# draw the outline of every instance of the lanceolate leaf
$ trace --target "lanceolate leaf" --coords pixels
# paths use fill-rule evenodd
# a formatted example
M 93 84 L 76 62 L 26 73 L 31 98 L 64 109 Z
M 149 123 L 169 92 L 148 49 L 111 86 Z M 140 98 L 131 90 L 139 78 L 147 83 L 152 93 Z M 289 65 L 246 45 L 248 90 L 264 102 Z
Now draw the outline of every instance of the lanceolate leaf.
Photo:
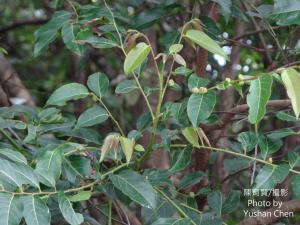
M 70 23 L 64 23 L 64 24 L 61 31 L 62 38 L 67 48 L 76 53 L 80 55 L 82 54 L 84 50 L 84 46 L 80 45 L 77 43 L 75 38 L 77 34 L 79 31 L 79 25 L 77 25 L 73 24 L 70 20 Z
M 208 204 L 212 209 L 218 216 L 221 216 L 222 212 L 222 208 L 224 203 L 224 199 L 222 198 L 224 198 L 221 192 L 212 192 L 214 193 L 210 193 L 207 198 Z
M 87 89 L 84 85 L 77 83 L 71 83 L 62 86 L 54 91 L 55 92 L 51 95 L 46 103 L 47 106 L 51 105 L 55 105 L 60 106 L 64 105 L 67 101 L 72 100 L 76 100 L 87 97 L 89 93 Z
M 48 186 L 53 186 L 54 188 L 56 180 L 60 177 L 61 171 L 61 166 L 63 157 L 62 156 L 62 147 L 60 146 L 51 151 L 46 151 L 37 161 L 36 167 L 35 170 L 36 174 L 39 176 L 40 182 Z
M 138 89 L 138 87 L 135 81 L 133 80 L 125 80 L 123 81 L 117 85 L 115 92 L 115 93 L 119 94 L 124 93 L 128 93 L 136 89 Z
M 108 116 L 109 116 L 106 110 L 99 106 L 95 106 L 93 107 L 88 109 L 80 115 L 80 116 L 76 125 L 76 128 L 87 127 L 93 126 L 97 124 L 99 124 L 107 120 Z
M 153 188 L 150 183 L 137 173 L 130 170 L 124 170 L 117 174 L 110 175 L 109 177 L 112 182 L 114 186 L 122 192 L 132 200 L 145 207 L 150 208 L 155 208 L 156 205 L 156 201 L 155 192 Z
M 221 56 L 228 60 L 228 57 L 221 47 L 212 39 L 202 31 L 196 30 L 188 30 L 185 36 L 190 40 L 192 41 L 201 47 L 205 49 L 214 54 L 220 55 Z
M 262 75 L 257 79 L 251 82 L 249 93 L 247 97 L 247 103 L 249 107 L 249 114 L 248 119 L 250 123 L 255 124 L 259 123 L 263 118 L 266 112 L 266 105 L 271 95 L 272 82 L 272 78 L 270 75 L 266 74 Z
M 30 195 L 21 198 L 22 204 L 23 202 L 24 208 L 23 215 L 25 219 L 27 225 L 50 225 L 50 214 L 49 209 L 41 199 L 37 197 Z
M 124 137 L 120 137 L 120 141 L 122 148 L 123 151 L 125 155 L 127 163 L 129 163 L 133 153 L 135 142 L 134 140 L 127 138 Z
M 277 184 L 282 182 L 285 179 L 289 172 L 289 166 L 284 164 L 283 165 L 279 165 L 269 166 L 267 165 L 265 166 L 261 169 L 256 177 L 255 182 L 255 189 L 270 189 L 274 188 Z
M 93 74 L 88 77 L 87 85 L 91 91 L 92 90 L 98 97 L 102 98 L 101 97 L 105 96 L 108 90 L 109 85 L 109 81 L 106 75 L 102 73 L 98 72 Z
M 83 215 L 75 212 L 69 199 L 65 196 L 63 192 L 62 192 L 60 193 L 59 194 L 59 207 L 62 213 L 62 214 L 67 222 L 72 225 L 79 225 L 84 222 Z
M 27 159 L 20 153 L 16 151 L 10 149 L 4 148 L 6 149 L 0 149 L 0 157 L 3 157 L 4 156 L 12 161 L 19 163 L 26 164 L 27 164 Z
M 124 68 L 125 74 L 128 74 L 132 72 L 136 69 L 138 68 L 138 66 L 142 64 L 142 63 L 147 57 L 151 49 L 150 46 L 143 42 L 140 42 L 142 43 L 138 43 L 133 49 L 132 48 L 126 57 L 124 64 Z
M 21 206 L 19 202 L 19 200 L 15 195 L 4 193 L 0 193 L 0 224 L 3 225 L 19 225 L 21 221 L 22 215 L 22 211 Z
M 269 138 L 265 136 L 261 135 L 258 142 L 262 155 L 263 158 L 266 159 L 268 155 L 274 153 L 280 149 L 283 144 L 284 143 L 280 140 L 282 139 L 277 139 Z
M 36 38 L 36 42 L 34 50 L 34 55 L 37 56 L 43 51 L 47 49 L 49 44 L 54 40 L 58 31 L 71 16 L 71 13 L 67 11 L 57 11 L 53 16 L 51 20 L 47 23 L 39 28 L 34 34 L 35 38 Z
M 22 164 L 16 164 L 6 160 L 0 159 L 0 177 L 5 179 L 3 180 L 14 186 L 20 187 L 24 184 L 29 184 L 34 186 L 39 187 L 38 181 L 37 178 L 33 172 L 32 168 L 26 165 Z
M 285 70 L 282 72 L 282 80 L 286 88 L 287 92 L 288 95 L 291 100 L 293 108 L 294 111 L 297 118 L 299 117 L 300 111 L 300 74 L 294 69 L 290 68 Z
M 199 124 L 207 119 L 210 115 L 211 114 L 216 103 L 216 96 L 215 92 L 211 91 L 207 92 L 209 93 L 201 94 L 192 94 L 189 99 L 188 102 L 187 107 L 187 111 L 189 119 L 194 127 L 198 127 Z
M 187 166 L 190 162 L 192 153 L 192 148 L 191 146 L 187 146 L 187 147 L 181 150 L 177 150 L 173 152 L 171 159 L 172 158 L 171 162 L 172 160 L 170 171 L 175 173 L 176 172 L 180 171 L 187 167 Z
M 188 127 L 183 130 L 182 129 L 182 133 L 188 142 L 190 143 L 195 147 L 200 147 L 199 143 L 198 139 L 199 140 L 198 134 L 196 128 L 192 127 Z
M 248 131 L 249 132 L 243 132 L 238 135 L 238 140 L 242 145 L 245 152 L 252 151 L 257 143 L 258 139 L 256 134 L 252 132 Z

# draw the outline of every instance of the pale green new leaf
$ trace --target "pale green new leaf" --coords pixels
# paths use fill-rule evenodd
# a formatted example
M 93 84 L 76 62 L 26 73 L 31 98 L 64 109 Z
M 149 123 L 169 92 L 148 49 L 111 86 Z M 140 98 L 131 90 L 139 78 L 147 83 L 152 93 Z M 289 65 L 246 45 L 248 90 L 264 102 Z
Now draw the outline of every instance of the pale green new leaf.
M 201 47 L 214 54 L 215 54 L 219 55 L 223 57 L 227 60 L 229 60 L 228 57 L 222 48 L 212 39 L 202 31 L 196 30 L 188 30 L 185 36 L 186 37 Z
M 183 128 L 182 133 L 183 135 L 189 143 L 190 143 L 195 147 L 200 147 L 199 143 L 199 139 L 198 134 L 196 128 L 192 127 L 188 127 L 184 129 Z
M 65 196 L 63 192 L 60 192 L 59 195 L 59 207 L 62 214 L 67 222 L 72 225 L 79 225 L 84 222 L 83 215 L 75 212 L 69 199 Z
M 250 123 L 254 124 L 258 124 L 263 118 L 266 112 L 266 105 L 271 95 L 272 82 L 272 78 L 269 74 L 264 74 L 259 77 L 255 80 L 251 81 L 251 83 L 248 96 L 247 97 L 247 103 L 249 107 L 249 112 L 248 119 Z
M 133 139 L 131 139 L 124 137 L 120 137 L 120 140 L 119 138 L 121 145 L 122 149 L 125 155 L 127 163 L 129 163 L 133 153 L 135 142 Z
M 88 78 L 87 85 L 89 88 L 91 90 L 99 97 L 101 98 L 107 94 L 108 89 L 109 85 L 109 81 L 106 75 L 100 72 L 92 74 Z
M 267 165 L 260 169 L 258 175 L 257 175 L 255 180 L 255 184 L 254 188 L 257 189 L 270 189 L 274 188 L 277 184 L 283 182 L 284 178 L 285 179 L 289 172 L 289 166 L 285 164 L 281 164 L 283 165 L 275 165 L 271 166 Z
M 124 71 L 126 75 L 127 75 L 137 69 L 139 65 L 143 64 L 142 63 L 147 57 L 151 50 L 150 46 L 143 42 L 140 42 L 132 49 L 130 51 L 127 55 L 125 59 L 124 66 Z
M 21 198 L 22 204 L 23 202 L 24 208 L 23 215 L 25 219 L 27 225 L 50 225 L 50 213 L 49 209 L 43 201 L 38 197 L 32 196 L 33 195 L 29 195 Z
M 201 94 L 192 94 L 189 99 L 188 102 L 187 107 L 187 111 L 188 117 L 194 127 L 198 127 L 199 123 L 204 121 L 209 117 L 213 110 L 216 103 L 216 96 L 215 92 L 211 91 L 207 92 L 209 93 Z
M 19 225 L 21 221 L 22 215 L 22 210 L 20 206 L 19 199 L 14 195 L 6 193 L 0 193 L 0 224 L 3 225 Z
M 82 113 L 79 117 L 75 128 L 89 127 L 92 126 L 102 123 L 107 120 L 109 115 L 108 114 L 106 110 L 99 106 L 95 106 L 93 107 L 88 109 Z
M 171 54 L 175 54 L 181 51 L 183 47 L 183 45 L 181 44 L 174 44 L 170 46 L 169 49 L 169 53 Z
M 87 200 L 89 200 L 92 194 L 92 192 L 90 191 L 81 191 L 76 194 L 70 197 L 68 197 L 70 201 L 75 202 L 79 202 Z
M 133 171 L 129 170 L 124 170 L 119 173 L 110 175 L 109 177 L 115 187 L 118 189 L 132 200 L 136 202 L 142 206 L 149 208 L 155 208 L 156 204 L 156 195 L 154 190 L 150 183 L 146 180 L 140 175 Z
M 294 69 L 290 68 L 283 71 L 281 76 L 282 78 L 282 80 L 286 88 L 287 92 L 288 95 L 291 100 L 293 109 L 296 116 L 298 119 L 300 112 L 300 74 Z
M 84 98 L 88 96 L 89 94 L 88 90 L 84 85 L 77 83 L 71 83 L 62 86 L 55 90 L 54 92 L 49 98 L 46 103 L 47 106 L 52 105 L 63 106 L 67 101 L 72 100 L 76 100 Z
M 125 80 L 121 82 L 117 85 L 117 86 L 115 90 L 115 93 L 120 94 L 124 93 L 128 93 L 136 89 L 138 89 L 138 87 L 135 81 L 133 80 Z

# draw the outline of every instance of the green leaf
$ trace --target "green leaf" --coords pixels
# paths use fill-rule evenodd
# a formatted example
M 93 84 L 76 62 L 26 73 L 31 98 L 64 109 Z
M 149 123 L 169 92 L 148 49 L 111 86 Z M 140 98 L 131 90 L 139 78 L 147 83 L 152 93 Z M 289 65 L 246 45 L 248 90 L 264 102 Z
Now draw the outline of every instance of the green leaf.
M 68 23 L 64 23 L 64 24 L 61 31 L 62 38 L 67 48 L 74 52 L 75 53 L 81 55 L 84 51 L 84 46 L 82 46 L 77 43 L 76 42 L 76 38 L 75 38 L 80 29 L 79 25 L 72 23 L 74 22 L 70 22 Z
M 125 59 L 124 66 L 124 71 L 126 75 L 127 75 L 137 69 L 147 57 L 151 50 L 151 47 L 145 43 L 144 42 L 140 42 L 132 49 L 130 51 L 127 55 Z
M 295 117 L 285 112 L 281 111 L 277 113 L 276 112 L 276 117 L 281 120 L 283 121 L 294 122 L 298 121 L 299 120 Z
M 230 0 L 212 0 L 217 3 L 221 6 L 221 10 L 224 14 L 228 14 L 227 15 L 231 13 L 232 1 Z
M 25 143 L 30 143 L 31 141 L 35 140 L 35 139 L 37 135 L 37 129 L 34 125 L 30 124 L 27 127 L 28 132 L 27 135 L 23 141 Z
M 249 114 L 248 119 L 250 123 L 254 124 L 258 124 L 263 118 L 266 112 L 266 105 L 271 95 L 272 82 L 272 78 L 270 75 L 266 74 L 262 75 L 255 80 L 251 82 L 249 93 L 247 97 L 247 103 L 249 107 Z
M 76 100 L 84 98 L 88 96 L 89 94 L 88 90 L 84 85 L 77 83 L 71 83 L 62 86 L 55 90 L 54 92 L 49 98 L 46 103 L 46 106 L 53 105 L 61 106 L 65 105 L 67 101 L 72 100 Z
M 119 94 L 128 93 L 136 89 L 138 89 L 138 87 L 135 81 L 133 80 L 125 80 L 121 82 L 120 82 L 117 86 L 115 90 L 115 93 Z
M 75 212 L 70 201 L 65 195 L 63 192 L 60 192 L 58 197 L 59 205 L 60 210 L 63 216 L 68 223 L 72 225 L 79 225 L 84 222 L 83 215 Z
M 210 193 L 207 197 L 207 200 L 208 204 L 212 209 L 218 216 L 221 216 L 222 212 L 222 208 L 224 203 L 224 199 L 222 198 L 224 198 L 221 192 L 214 192 Z
M 27 195 L 29 196 L 20 197 L 22 202 L 25 207 L 24 208 L 23 215 L 25 219 L 27 225 L 50 225 L 50 213 L 49 209 L 43 201 L 38 197 L 33 196 L 31 195 Z
M 271 166 L 267 165 L 260 169 L 260 170 L 258 174 L 255 179 L 255 189 L 270 189 L 274 188 L 277 184 L 283 182 L 284 178 L 285 179 L 289 172 L 289 166 L 285 164 L 281 164 L 283 165 L 275 165 Z
M 183 136 L 185 137 L 187 141 L 195 147 L 200 147 L 199 143 L 199 139 L 198 134 L 196 128 L 192 127 L 188 127 L 182 130 L 182 132 Z
M 129 163 L 133 153 L 135 142 L 133 139 L 131 139 L 124 137 L 120 137 L 120 141 L 122 148 L 123 151 L 125 155 L 127 163 Z
M 22 208 L 19 202 L 19 199 L 14 195 L 6 193 L 0 193 L 0 224 L 3 225 L 19 225 L 21 221 L 22 217 Z
M 203 177 L 207 175 L 205 173 L 200 171 L 195 171 L 197 172 L 193 172 L 187 175 L 180 181 L 179 186 L 178 188 L 181 189 L 185 189 L 190 187 L 200 182 Z
M 0 149 L 0 155 L 3 156 L 4 156 L 10 160 L 14 162 L 20 163 L 23 164 L 27 164 L 27 159 L 20 153 L 16 151 L 10 149 L 4 148 L 5 149 Z
M 78 155 L 72 155 L 67 158 L 65 156 L 64 160 L 65 164 L 64 165 L 65 170 L 67 179 L 72 183 L 75 183 L 77 178 L 83 179 L 90 176 L 91 166 L 91 160 L 82 156 Z
M 223 57 L 227 60 L 229 60 L 228 57 L 221 47 L 212 39 L 202 31 L 196 30 L 188 30 L 185 36 L 186 37 L 201 47 L 214 54 L 215 54 L 219 55 Z
M 175 54 L 181 51 L 183 47 L 183 45 L 181 44 L 174 44 L 170 46 L 169 49 L 169 53 L 171 54 Z
M 155 192 L 151 184 L 140 175 L 133 171 L 129 170 L 124 170 L 119 173 L 110 175 L 109 177 L 115 187 L 118 189 L 132 200 L 144 207 L 151 208 L 155 208 L 156 206 L 156 197 Z
M 261 135 L 258 140 L 258 144 L 260 148 L 262 155 L 263 159 L 266 159 L 269 155 L 274 153 L 276 152 L 282 147 L 283 143 L 281 140 L 282 139 L 277 139 L 269 138 L 263 135 Z
M 300 74 L 294 69 L 290 68 L 283 71 L 281 76 L 289 97 L 291 100 L 293 109 L 296 116 L 298 119 L 300 112 Z
M 93 106 L 93 107 L 88 109 L 82 113 L 79 117 L 75 128 L 89 127 L 92 126 L 102 123 L 107 120 L 109 116 L 106 110 L 99 106 Z
M 247 132 L 243 132 L 238 135 L 238 141 L 242 144 L 244 152 L 249 152 L 249 151 L 253 150 L 258 141 L 257 136 L 255 133 L 249 131 Z
M 168 218 L 161 218 L 159 219 L 150 225 L 190 225 L 192 224 L 189 219 L 184 218 L 180 219 Z
M 63 26 L 66 21 L 68 21 L 71 16 L 71 13 L 67 11 L 59 11 L 55 12 L 51 20 L 47 23 L 39 28 L 34 34 L 36 41 L 34 49 L 34 56 L 38 56 L 39 55 L 45 50 L 48 48 L 49 44 L 55 40 L 58 30 Z
M 288 0 L 290 1 L 282 0 L 276 0 L 274 3 L 274 8 L 272 13 L 269 17 L 276 20 L 277 24 L 282 26 L 286 25 L 299 24 L 300 22 L 300 4 L 298 0 Z
M 174 173 L 182 170 L 187 167 L 190 162 L 192 153 L 192 148 L 191 146 L 187 146 L 187 147 L 181 150 L 177 150 L 172 152 L 171 159 L 171 167 L 169 170 Z
M 91 90 L 99 97 L 101 98 L 107 94 L 108 89 L 109 85 L 109 81 L 106 75 L 102 73 L 98 72 L 93 74 L 88 77 L 87 85 L 89 88 Z
M 294 174 L 293 176 L 292 174 L 291 180 L 291 184 L 293 196 L 293 199 L 300 199 L 300 189 L 299 191 L 300 183 L 300 175 L 296 174 Z
M 145 150 L 143 146 L 139 144 L 137 144 L 133 147 L 135 148 L 133 149 L 139 152 L 144 152 Z
M 191 92 L 193 88 L 196 88 L 205 87 L 209 84 L 209 80 L 205 78 L 200 77 L 195 74 L 191 74 L 189 77 L 188 82 L 188 87 Z
M 0 178 L 4 178 L 5 182 L 15 187 L 20 187 L 24 184 L 29 184 L 34 186 L 39 187 L 38 181 L 37 178 L 33 172 L 32 168 L 26 165 L 22 164 L 16 164 L 6 160 L 0 159 Z
M 97 48 L 103 49 L 108 48 L 112 48 L 118 46 L 118 43 L 114 41 L 103 37 L 99 37 L 88 30 L 79 31 L 76 37 L 77 43 L 82 44 L 90 44 L 92 47 Z
M 231 191 L 227 197 L 226 198 L 222 208 L 222 213 L 224 214 L 228 214 L 234 211 L 239 208 L 240 202 L 240 198 L 241 192 L 239 191 Z
M 284 128 L 277 130 L 273 131 L 269 134 L 266 136 L 273 139 L 280 139 L 288 136 L 297 134 L 296 132 L 289 128 Z
M 75 195 L 69 197 L 69 200 L 73 202 L 79 202 L 89 200 L 92 194 L 92 192 L 90 191 L 81 191 L 79 192 Z
M 54 150 L 50 151 L 45 151 L 41 157 L 37 159 L 37 163 L 36 166 L 35 171 L 39 178 L 42 183 L 48 186 L 50 186 L 55 187 L 55 183 L 58 178 L 60 177 L 61 173 L 61 167 L 63 156 L 62 157 L 63 149 L 63 145 L 56 147 Z
M 198 127 L 199 123 L 204 121 L 209 117 L 213 110 L 216 103 L 216 96 L 215 92 L 211 91 L 208 92 L 204 94 L 192 94 L 189 98 L 187 106 L 187 111 L 188 117 L 194 127 Z
M 300 166 L 300 159 L 299 155 L 296 152 L 290 151 L 288 153 L 288 159 L 290 167 L 292 170 L 295 166 L 296 167 Z

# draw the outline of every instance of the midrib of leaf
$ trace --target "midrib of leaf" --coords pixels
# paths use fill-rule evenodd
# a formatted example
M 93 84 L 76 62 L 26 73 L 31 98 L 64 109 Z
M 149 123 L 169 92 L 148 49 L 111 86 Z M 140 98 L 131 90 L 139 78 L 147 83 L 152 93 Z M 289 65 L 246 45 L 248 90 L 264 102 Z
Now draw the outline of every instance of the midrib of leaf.
M 5 174 L 3 175 L 7 177 L 17 185 L 15 186 L 19 186 L 19 184 L 17 184 L 15 180 L 8 174 L 5 172 L 1 170 L 0 169 L 0 173 Z
M 9 202 L 7 214 L 7 221 L 6 225 L 9 225 L 10 212 L 11 206 L 14 196 L 15 195 L 11 195 L 11 198 Z
M 82 94 L 78 93 L 80 94 L 69 95 L 68 98 L 72 98 L 84 95 L 81 93 Z M 61 98 L 57 98 L 56 101 L 53 102 L 56 102 L 65 101 L 65 98 L 63 97 Z
M 196 124 L 197 122 L 198 124 L 198 116 L 200 113 L 200 111 L 203 99 L 204 95 L 203 93 L 201 96 L 201 98 L 197 112 Z
M 35 206 L 34 202 L 35 203 L 34 197 L 32 195 L 32 205 L 34 213 L 34 217 L 37 223 L 38 225 L 39 223 L 36 212 Z
M 35 183 L 31 180 L 32 179 L 25 174 L 21 172 L 23 171 L 18 170 L 15 170 L 15 172 L 22 175 L 27 178 L 27 179 L 33 183 Z
M 72 170 L 74 170 L 76 174 L 80 176 L 82 179 L 83 177 L 73 166 L 69 161 L 68 159 L 64 158 L 64 159 L 69 166 L 70 166 Z
M 258 79 L 258 83 L 259 83 L 258 87 L 259 91 L 258 100 L 258 105 L 256 115 L 256 120 L 257 120 L 259 112 L 259 110 L 261 103 L 260 104 L 261 98 L 261 93 L 262 95 L 261 89 L 262 91 L 261 87 L 261 83 L 260 79 Z
M 75 211 L 74 210 L 71 203 L 68 198 L 64 196 L 64 197 L 66 200 L 69 206 L 69 207 L 71 210 L 74 216 L 76 221 L 77 221 L 78 224 L 80 224 L 80 221 L 78 221 L 78 218 Z
M 53 150 L 52 152 L 48 163 L 47 170 L 50 170 L 50 166 L 51 166 L 53 155 L 56 153 L 57 149 Z
M 177 165 L 180 161 L 184 154 L 185 149 L 181 151 L 179 156 L 178 159 L 178 161 L 177 159 L 174 165 L 173 165 L 171 169 L 177 166 Z

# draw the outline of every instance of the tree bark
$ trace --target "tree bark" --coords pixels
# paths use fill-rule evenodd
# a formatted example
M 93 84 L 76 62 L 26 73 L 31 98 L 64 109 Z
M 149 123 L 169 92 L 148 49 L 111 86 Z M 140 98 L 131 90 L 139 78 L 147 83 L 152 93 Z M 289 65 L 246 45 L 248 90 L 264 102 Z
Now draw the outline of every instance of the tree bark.
M 34 106 L 35 104 L 30 94 L 26 88 L 23 84 L 17 73 L 4 57 L 3 55 L 0 55 L 0 82 L 2 87 L 8 98 L 15 97 L 20 98 L 25 100 L 25 104 L 30 106 Z

